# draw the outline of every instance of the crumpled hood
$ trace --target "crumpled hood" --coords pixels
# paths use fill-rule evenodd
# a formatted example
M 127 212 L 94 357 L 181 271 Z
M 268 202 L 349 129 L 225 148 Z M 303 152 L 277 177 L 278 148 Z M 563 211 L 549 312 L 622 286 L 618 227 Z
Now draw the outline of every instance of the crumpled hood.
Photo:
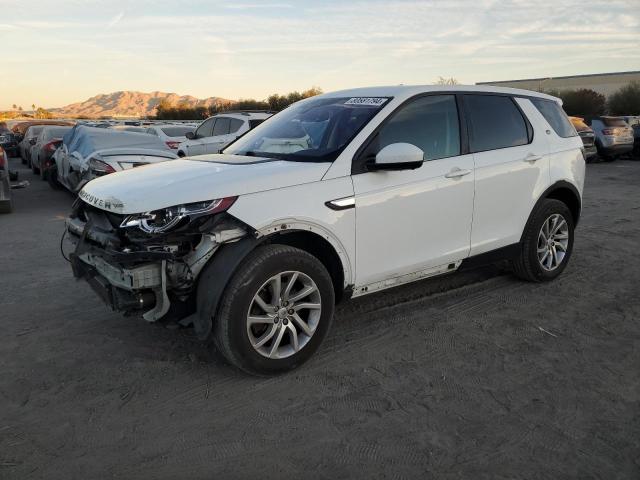
M 319 181 L 330 167 L 330 163 L 294 162 L 262 158 L 220 154 L 199 156 L 153 164 L 107 175 L 91 181 L 80 191 L 79 196 L 86 202 L 98 208 L 116 213 L 129 214 L 146 212 L 177 205 L 253 193 Z

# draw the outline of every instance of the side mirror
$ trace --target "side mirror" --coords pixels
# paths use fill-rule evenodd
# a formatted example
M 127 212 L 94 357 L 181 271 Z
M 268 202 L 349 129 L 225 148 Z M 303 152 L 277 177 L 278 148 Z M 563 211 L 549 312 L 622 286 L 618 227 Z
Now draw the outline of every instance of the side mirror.
M 414 145 L 406 143 L 395 143 L 386 146 L 378 152 L 373 162 L 367 163 L 367 169 L 370 171 L 389 170 L 398 170 L 415 169 L 422 166 L 424 159 L 424 152 L 419 148 Z
M 185 136 L 187 139 L 192 140 L 196 138 L 196 134 L 193 132 L 190 131 L 186 133 Z

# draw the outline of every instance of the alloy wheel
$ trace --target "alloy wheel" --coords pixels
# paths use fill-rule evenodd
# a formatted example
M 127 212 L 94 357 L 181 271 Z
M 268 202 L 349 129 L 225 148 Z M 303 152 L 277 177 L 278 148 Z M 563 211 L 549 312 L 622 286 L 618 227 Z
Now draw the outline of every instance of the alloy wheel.
M 289 357 L 300 351 L 310 340 L 317 328 L 321 317 L 321 298 L 319 289 L 311 277 L 299 271 L 285 271 L 277 274 L 268 279 L 258 290 L 251 301 L 247 315 L 247 331 L 250 342 L 254 349 L 263 356 L 272 359 L 280 359 Z
M 543 269 L 547 271 L 552 271 L 558 268 L 562 264 L 567 252 L 569 241 L 569 228 L 567 222 L 563 216 L 559 214 L 553 214 L 545 220 L 538 235 L 537 250 L 538 261 Z

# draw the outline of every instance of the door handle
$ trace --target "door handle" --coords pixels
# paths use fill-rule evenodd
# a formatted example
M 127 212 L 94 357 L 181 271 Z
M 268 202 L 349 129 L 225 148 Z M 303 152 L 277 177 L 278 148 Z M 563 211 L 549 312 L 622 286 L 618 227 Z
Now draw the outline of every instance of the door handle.
M 457 167 L 453 167 L 449 172 L 445 174 L 445 178 L 459 178 L 463 176 L 467 175 L 471 173 L 471 170 L 465 169 L 461 169 Z
M 537 155 L 530 153 L 523 159 L 523 161 L 531 163 L 534 163 L 539 160 L 542 159 L 542 156 Z

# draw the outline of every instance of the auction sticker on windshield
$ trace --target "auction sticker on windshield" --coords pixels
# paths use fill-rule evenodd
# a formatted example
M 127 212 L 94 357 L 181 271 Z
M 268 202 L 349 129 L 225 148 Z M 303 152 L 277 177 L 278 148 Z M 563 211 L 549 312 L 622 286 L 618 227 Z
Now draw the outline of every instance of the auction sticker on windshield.
M 353 97 L 348 100 L 343 104 L 348 105 L 355 105 L 376 106 L 382 106 L 389 99 L 382 97 Z

